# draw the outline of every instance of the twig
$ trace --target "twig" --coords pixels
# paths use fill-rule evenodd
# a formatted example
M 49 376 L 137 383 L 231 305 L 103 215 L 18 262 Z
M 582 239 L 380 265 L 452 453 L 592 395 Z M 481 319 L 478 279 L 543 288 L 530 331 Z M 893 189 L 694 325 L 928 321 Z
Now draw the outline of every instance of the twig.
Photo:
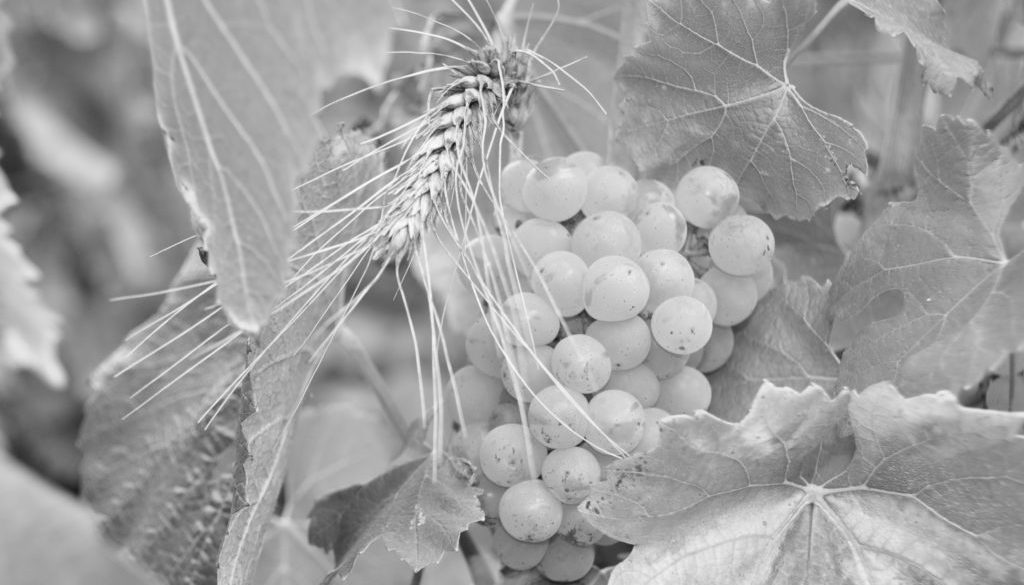
M 1024 103 L 1024 85 L 1021 85 L 1010 97 L 1005 100 L 998 110 L 987 119 L 983 126 L 987 130 L 994 130 L 1010 115 L 1021 108 L 1022 103 Z
M 811 32 L 805 36 L 798 46 L 791 51 L 787 61 L 791 62 L 800 54 L 806 50 L 822 33 L 827 27 L 845 7 L 849 5 L 849 0 L 838 0 L 826 14 L 822 18 Z

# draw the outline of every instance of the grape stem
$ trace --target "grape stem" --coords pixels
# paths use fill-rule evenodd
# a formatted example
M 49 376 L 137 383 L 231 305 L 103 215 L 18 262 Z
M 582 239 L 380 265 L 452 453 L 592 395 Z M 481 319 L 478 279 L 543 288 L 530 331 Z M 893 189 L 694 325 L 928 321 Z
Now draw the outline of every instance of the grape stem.
M 813 44 L 828 26 L 838 15 L 841 11 L 849 5 L 849 0 L 838 0 L 824 16 L 819 21 L 815 27 L 790 53 L 787 61 L 792 62 L 796 57 L 802 53 L 812 44 Z

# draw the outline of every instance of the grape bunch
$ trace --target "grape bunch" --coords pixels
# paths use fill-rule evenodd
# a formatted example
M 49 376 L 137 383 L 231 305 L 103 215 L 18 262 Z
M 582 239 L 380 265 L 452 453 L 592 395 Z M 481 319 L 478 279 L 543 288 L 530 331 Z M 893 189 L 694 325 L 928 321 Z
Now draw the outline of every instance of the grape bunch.
M 459 397 L 462 445 L 479 470 L 484 512 L 492 529 L 491 548 L 504 566 L 513 571 L 535 571 L 553 583 L 577 581 L 593 570 L 601 548 L 617 543 L 590 524 L 577 508 L 611 462 L 625 455 L 647 452 L 657 446 L 661 418 L 707 409 L 713 392 L 706 374 L 724 366 L 734 349 L 733 327 L 745 321 L 773 285 L 774 236 L 766 223 L 742 210 L 737 182 L 721 168 L 700 165 L 681 178 L 675 191 L 657 180 L 637 180 L 620 167 L 604 164 L 595 153 L 579 152 L 566 157 L 511 162 L 500 174 L 506 238 L 488 234 L 468 244 L 466 253 L 493 265 L 504 263 L 517 280 L 515 291 L 465 330 L 468 365 L 454 373 L 449 390 Z

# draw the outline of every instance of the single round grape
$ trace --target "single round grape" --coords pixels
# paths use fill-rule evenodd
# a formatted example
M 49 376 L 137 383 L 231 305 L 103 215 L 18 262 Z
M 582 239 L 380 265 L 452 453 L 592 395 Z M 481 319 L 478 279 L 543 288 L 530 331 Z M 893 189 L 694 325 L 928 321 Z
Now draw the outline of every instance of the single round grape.
M 698 300 L 689 296 L 677 296 L 666 300 L 657 307 L 651 317 L 651 332 L 656 342 L 670 352 L 680 354 L 690 354 L 702 348 L 711 337 L 713 324 L 711 315 L 706 306 Z
M 588 546 L 596 544 L 602 537 L 603 533 L 591 523 L 580 511 L 577 505 L 563 505 L 562 521 L 558 530 L 558 534 L 574 545 L 579 546 Z
M 551 300 L 562 317 L 571 317 L 584 311 L 583 284 L 587 269 L 587 263 L 570 251 L 555 251 L 544 256 L 536 263 L 531 280 L 531 287 L 535 293 Z
M 591 399 L 589 406 L 591 424 L 588 428 L 587 440 L 597 448 L 613 453 L 620 449 L 627 452 L 635 448 L 642 438 L 644 419 L 643 414 L 644 408 L 633 395 L 621 390 L 611 389 L 600 392 Z
M 564 504 L 577 504 L 587 497 L 590 493 L 591 486 L 598 482 L 601 476 L 601 466 L 595 457 L 588 450 L 578 447 L 553 450 L 545 460 L 542 467 L 541 476 L 543 482 L 557 499 Z
M 637 181 L 638 202 L 641 209 L 649 204 L 656 203 L 669 203 L 674 205 L 675 199 L 675 195 L 671 188 L 661 181 L 650 179 L 642 179 Z
M 661 347 L 659 343 L 656 342 L 651 344 L 651 348 L 644 363 L 656 376 L 660 381 L 666 379 L 679 373 L 687 364 L 691 356 L 683 355 L 679 355 L 668 351 Z
M 519 159 L 510 162 L 502 169 L 499 180 L 500 197 L 504 205 L 520 212 L 528 211 L 523 200 L 522 192 L 527 174 L 533 168 L 534 162 L 527 159 Z
M 462 412 L 464 422 L 468 424 L 477 423 L 486 423 L 497 405 L 504 394 L 504 390 L 500 380 L 488 375 L 475 366 L 467 365 L 455 372 L 449 382 L 448 389 L 448 394 L 458 399 L 457 403 Z
M 708 309 L 713 319 L 716 314 L 718 304 L 715 292 L 708 283 L 698 278 L 694 283 L 693 291 L 689 295 L 702 302 Z
M 555 157 L 542 161 L 529 171 L 523 185 L 523 200 L 527 210 L 540 218 L 558 222 L 567 220 L 579 213 L 586 197 L 587 181 L 587 173 L 585 169 L 571 165 L 563 158 Z
M 558 449 L 575 446 L 582 441 L 587 422 L 587 400 L 580 392 L 556 386 L 550 386 L 539 392 L 529 407 L 527 417 L 531 434 L 541 443 L 548 447 Z
M 757 285 L 752 277 L 740 277 L 729 275 L 716 268 L 712 268 L 700 279 L 713 289 L 717 303 L 717 309 L 713 318 L 714 324 L 724 326 L 734 326 L 748 318 L 753 312 L 757 304 Z
M 560 317 L 548 301 L 537 293 L 524 292 L 509 296 L 503 303 L 503 308 L 514 332 L 511 334 L 513 343 L 539 346 L 548 344 L 554 340 L 560 329 Z
M 501 524 L 496 524 L 491 543 L 491 547 L 497 557 L 502 564 L 512 570 L 523 571 L 531 569 L 537 566 L 546 554 L 548 547 L 548 541 L 534 543 L 530 542 L 524 542 L 513 537 L 505 530 Z
M 567 388 L 586 394 L 597 392 L 605 385 L 612 371 L 612 363 L 604 346 L 593 337 L 578 334 L 565 337 L 555 346 L 551 360 L 552 372 L 555 378 Z
M 548 253 L 559 250 L 568 251 L 571 247 L 571 236 L 568 230 L 559 223 L 539 218 L 531 218 L 522 223 L 511 235 L 509 244 L 516 256 L 517 268 L 522 272 L 529 273 L 540 259 Z
M 680 179 L 675 191 L 675 199 L 676 205 L 690 223 L 700 228 L 710 229 L 734 212 L 739 206 L 740 195 L 738 186 L 734 179 L 723 169 L 710 165 L 694 167 Z
M 754 279 L 758 295 L 758 301 L 762 300 L 775 286 L 775 281 L 774 262 L 769 262 L 751 277 Z
M 645 408 L 653 406 L 657 401 L 660 394 L 660 382 L 657 376 L 649 366 L 643 363 L 633 368 L 624 370 L 614 370 L 605 386 L 605 389 L 618 389 L 632 394 Z M 679 356 L 672 356 L 678 360 Z M 679 368 L 681 372 L 682 364 Z
M 684 215 L 674 204 L 666 202 L 648 204 L 643 210 L 636 215 L 636 225 L 641 237 L 643 251 L 658 249 L 667 249 L 677 251 L 683 248 L 686 242 L 688 233 L 687 221 Z
M 722 367 L 732 354 L 734 347 L 734 331 L 729 327 L 715 326 L 710 339 L 703 349 L 703 354 L 700 361 L 696 367 L 700 371 L 706 374 L 714 371 Z
M 617 166 L 611 165 L 603 165 L 590 170 L 587 187 L 587 197 L 583 205 L 582 210 L 585 215 L 590 216 L 603 211 L 613 211 L 628 215 L 635 211 L 637 204 L 637 182 L 628 171 Z
M 593 546 L 579 547 L 560 537 L 556 537 L 549 543 L 547 551 L 537 568 L 538 572 L 548 580 L 558 583 L 565 583 L 580 580 L 588 574 L 593 566 L 596 554 Z
M 503 384 L 508 394 L 515 398 L 528 402 L 532 401 L 536 394 L 553 383 L 550 375 L 553 351 L 549 346 L 537 346 L 532 348 L 515 346 L 503 365 L 501 376 Z
M 470 363 L 486 374 L 493 377 L 500 377 L 504 359 L 499 351 L 495 340 L 484 319 L 480 318 L 466 331 L 465 347 L 467 357 Z
M 638 315 L 648 301 L 650 294 L 650 285 L 641 267 L 631 259 L 620 256 L 606 256 L 595 261 L 589 267 L 584 280 L 584 301 L 587 312 L 596 319 L 606 321 L 622 321 Z
M 638 366 L 645 360 L 651 346 L 651 334 L 646 322 L 639 317 L 633 317 L 622 321 L 595 321 L 586 330 L 586 334 L 596 339 L 604 346 L 611 361 L 613 370 L 625 370 Z
M 660 398 L 656 406 L 673 415 L 692 414 L 699 410 L 706 410 L 710 404 L 712 395 L 711 385 L 705 376 L 697 369 L 687 366 L 682 372 L 662 382 L 662 389 Z
M 645 420 L 644 425 L 644 433 L 640 442 L 633 452 L 635 454 L 641 454 L 648 453 L 658 446 L 660 442 L 660 433 L 661 431 L 659 422 L 664 418 L 671 415 L 666 411 L 655 406 L 650 408 L 645 408 L 644 413 Z
M 603 164 L 603 160 L 600 154 L 590 151 L 577 151 L 567 156 L 566 159 L 568 163 L 574 166 L 582 168 L 589 172 Z
M 485 476 L 499 486 L 508 487 L 523 481 L 537 477 L 547 453 L 546 448 L 530 436 L 528 431 L 521 424 L 506 424 L 497 427 L 488 432 L 481 442 L 479 455 L 481 470 Z M 530 440 L 529 450 L 527 444 L 527 436 Z
M 695 285 L 696 279 L 692 268 L 688 260 L 681 254 L 673 250 L 663 249 L 657 249 L 644 252 L 638 261 L 646 276 L 650 285 L 650 294 L 644 310 L 652 313 L 662 302 L 670 298 L 683 295 L 691 295 Z
M 771 229 L 764 221 L 754 216 L 746 216 L 732 215 L 722 220 L 711 230 L 708 241 L 709 254 L 714 264 L 725 273 L 737 276 L 751 276 L 763 267 L 770 264 L 775 251 L 775 239 Z
M 556 534 L 562 518 L 562 506 L 540 479 L 532 479 L 517 483 L 506 490 L 499 503 L 499 517 L 501 524 L 512 537 L 523 542 L 538 543 L 546 541 Z
M 493 411 L 488 421 L 488 426 L 493 429 L 506 424 L 521 424 L 522 420 L 519 409 L 518 404 L 514 402 L 502 402 L 497 405 Z
M 639 257 L 642 245 L 640 233 L 634 223 L 625 215 L 616 211 L 602 211 L 584 218 L 575 228 L 572 234 L 571 250 L 590 265 L 601 257 L 616 255 L 635 259 Z
M 482 474 L 477 475 L 477 487 L 483 491 L 479 498 L 481 507 L 487 520 L 497 520 L 498 516 L 498 508 L 501 496 L 504 494 L 506 488 L 498 485 L 490 480 Z

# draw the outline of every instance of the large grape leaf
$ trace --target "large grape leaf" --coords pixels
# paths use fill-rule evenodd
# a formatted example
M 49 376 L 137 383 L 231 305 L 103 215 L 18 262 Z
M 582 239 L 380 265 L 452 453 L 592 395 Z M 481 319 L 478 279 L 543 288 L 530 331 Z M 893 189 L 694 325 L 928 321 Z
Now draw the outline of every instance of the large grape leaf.
M 52 387 L 63 387 L 66 382 L 66 374 L 57 352 L 60 338 L 60 318 L 43 303 L 34 284 L 40 277 L 39 269 L 26 257 L 20 244 L 13 238 L 9 225 L 3 215 L 9 209 L 18 203 L 18 198 L 12 189 L 5 174 L 0 171 L 0 274 L 4 275 L 0 283 L 0 373 L 14 369 L 27 369 L 33 371 Z
M 313 376 L 336 325 L 334 318 L 343 299 L 347 273 L 337 271 L 327 276 L 320 270 L 301 270 L 301 260 L 287 290 L 295 301 L 274 312 L 266 328 L 250 351 L 251 370 L 248 383 L 242 386 L 243 406 L 235 506 L 220 555 L 219 585 L 244 585 L 248 583 L 258 557 L 264 528 L 273 513 L 284 477 L 287 450 L 294 422 Z M 357 188 L 381 172 L 380 156 L 369 156 L 369 148 L 358 135 L 345 134 L 322 142 L 303 187 L 299 191 L 299 203 L 306 217 L 314 218 L 297 229 L 301 245 L 311 244 L 307 256 L 318 247 L 342 243 L 373 219 L 371 211 L 347 218 L 340 224 L 333 213 L 316 216 L 307 213 L 327 207 L 344 194 L 353 206 L 362 198 Z M 362 156 L 358 164 L 349 164 Z
M 795 281 L 784 281 L 761 302 L 750 319 L 735 329 L 735 348 L 727 364 L 709 376 L 713 388 L 712 401 L 708 411 L 725 420 L 738 421 L 746 415 L 764 381 L 795 387 L 804 387 L 813 383 L 828 390 L 833 388 L 838 376 L 839 361 L 828 346 L 827 289 L 808 277 Z
M 707 414 L 674 417 L 662 422 L 661 445 L 649 454 L 630 458 L 609 467 L 607 481 L 597 486 L 582 508 L 595 524 L 613 536 L 637 544 L 629 558 L 613 571 L 612 585 L 650 585 L 689 583 L 736 585 L 811 583 L 823 585 L 926 584 L 960 585 L 1020 583 L 1024 575 L 1024 439 L 1018 434 L 1024 426 L 1024 416 L 963 408 L 948 392 L 904 399 L 894 387 L 883 383 L 857 394 L 846 389 L 833 399 L 816 387 L 801 392 L 765 384 L 747 418 L 731 424 Z
M 948 34 L 944 11 L 938 0 L 903 0 L 896 2 L 877 0 L 850 0 L 850 4 L 856 7 L 875 20 L 876 25 L 881 32 L 894 36 L 904 34 L 917 51 L 918 59 L 924 69 L 924 80 L 934 91 L 950 95 L 959 79 L 986 90 L 982 76 L 982 68 L 978 62 L 946 47 Z
M 855 319 L 883 294 L 902 293 L 903 307 L 899 315 L 867 325 L 843 355 L 839 383 L 858 388 L 877 381 L 891 380 L 909 395 L 943 389 L 955 391 L 975 383 L 1009 353 L 1024 348 L 1024 255 L 1007 258 L 999 232 L 1009 209 L 1024 185 L 1024 168 L 974 122 L 941 117 L 935 129 L 924 129 L 915 175 L 918 187 L 917 200 L 891 205 L 863 235 L 840 272 L 831 294 L 836 319 Z
M 351 18 L 351 6 L 383 3 L 308 0 L 288 2 L 146 0 L 158 111 L 180 192 L 190 205 L 210 256 L 210 267 L 218 276 L 218 298 L 237 327 L 254 333 L 270 318 L 271 310 L 283 292 L 293 238 L 296 198 L 292 190 L 298 175 L 306 169 L 319 132 L 312 115 L 319 105 L 321 89 L 348 64 L 348 30 L 363 27 L 387 38 L 387 22 Z
M 705 162 L 725 168 L 738 179 L 745 204 L 757 211 L 800 219 L 810 218 L 818 208 L 839 197 L 852 197 L 856 191 L 846 180 L 848 168 L 867 169 L 865 140 L 852 125 L 807 103 L 789 82 L 785 69 L 788 50 L 797 41 L 816 8 L 814 0 L 775 0 L 760 2 L 702 2 L 698 0 L 650 0 L 649 41 L 639 47 L 635 55 L 627 58 L 617 75 L 622 87 L 623 122 L 618 133 L 643 173 L 651 173 L 671 184 L 696 163 Z
M 388 548 L 396 553 L 416 570 L 438 562 L 446 550 L 456 550 L 459 536 L 471 523 L 484 520 L 477 498 L 480 490 L 471 486 L 454 461 L 446 458 L 438 464 L 435 478 L 432 457 L 423 457 L 401 464 L 366 484 L 351 487 L 334 493 L 317 502 L 311 513 L 309 540 L 312 544 L 334 553 L 337 566 L 324 580 L 325 585 L 338 577 L 344 578 L 351 570 L 358 555 L 376 540 L 383 539 Z
M 187 585 L 216 584 L 216 560 L 231 514 L 239 402 L 233 398 L 208 427 L 199 422 L 200 416 L 221 392 L 228 389 L 244 366 L 245 341 L 230 341 L 230 327 L 222 312 L 210 312 L 215 299 L 212 289 L 196 297 L 197 287 L 170 294 L 156 314 L 141 326 L 94 374 L 95 393 L 87 404 L 81 436 L 83 495 L 105 518 L 103 526 L 107 536 L 124 547 L 135 560 L 168 583 Z M 175 286 L 187 286 L 208 279 L 203 266 L 193 257 L 176 280 Z

